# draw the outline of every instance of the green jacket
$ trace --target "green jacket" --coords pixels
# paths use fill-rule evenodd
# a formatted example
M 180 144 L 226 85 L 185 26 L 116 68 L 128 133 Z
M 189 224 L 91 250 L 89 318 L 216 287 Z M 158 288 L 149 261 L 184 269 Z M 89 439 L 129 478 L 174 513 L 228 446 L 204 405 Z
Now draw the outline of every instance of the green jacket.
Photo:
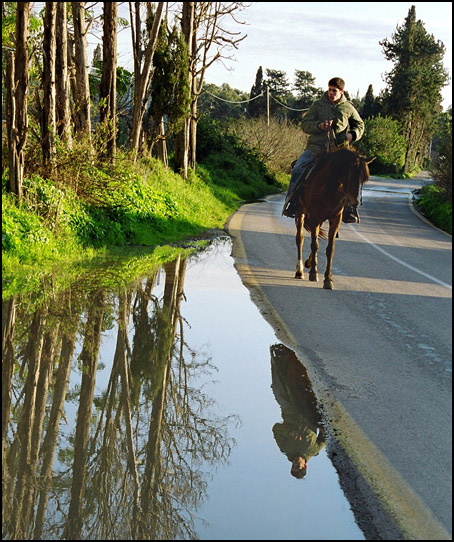
M 320 432 L 318 436 L 316 432 L 316 427 L 306 425 L 303 418 L 295 420 L 295 416 L 292 416 L 293 419 L 289 421 L 284 411 L 283 414 L 284 422 L 275 424 L 272 429 L 275 440 L 281 452 L 285 454 L 290 462 L 296 457 L 304 457 L 307 461 L 318 454 L 324 447 L 326 443 L 324 432 Z M 291 436 L 292 431 L 296 431 L 299 437 L 298 440 Z
M 328 99 L 328 92 L 325 92 L 322 98 L 313 103 L 303 118 L 302 123 L 303 131 L 309 135 L 308 143 L 306 148 L 317 154 L 326 151 L 328 140 L 328 132 L 318 128 L 318 124 L 323 121 L 333 119 L 333 125 L 336 142 L 338 146 L 348 146 L 347 133 L 351 133 L 353 138 L 352 141 L 356 141 L 360 139 L 364 132 L 364 122 L 350 101 L 348 101 L 343 94 L 341 98 L 335 105 Z

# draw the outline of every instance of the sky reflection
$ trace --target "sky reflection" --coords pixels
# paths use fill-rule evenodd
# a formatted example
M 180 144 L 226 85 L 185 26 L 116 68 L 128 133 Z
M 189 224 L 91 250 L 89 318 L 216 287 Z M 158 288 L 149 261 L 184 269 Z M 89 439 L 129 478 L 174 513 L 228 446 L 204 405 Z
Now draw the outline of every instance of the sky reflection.
M 324 430 L 307 374 L 291 350 L 278 343 L 271 327 L 261 316 L 234 268 L 229 237 L 216 240 L 205 250 L 163 265 L 146 266 L 134 280 L 124 281 L 124 271 L 133 260 L 103 269 L 86 269 L 66 291 L 47 295 L 14 296 L 3 302 L 3 434 L 3 539 L 112 539 L 181 540 L 185 539 L 244 540 L 363 539 L 326 452 Z M 307 472 L 302 480 L 289 474 L 294 454 L 307 456 Z

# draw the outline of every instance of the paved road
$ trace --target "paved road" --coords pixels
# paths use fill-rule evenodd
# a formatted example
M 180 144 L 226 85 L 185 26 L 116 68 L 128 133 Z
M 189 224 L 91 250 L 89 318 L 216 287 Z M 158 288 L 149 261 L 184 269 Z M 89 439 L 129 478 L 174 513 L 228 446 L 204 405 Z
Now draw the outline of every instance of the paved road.
M 243 206 L 229 221 L 228 230 L 233 239 L 235 265 L 265 318 L 272 324 L 279 339 L 294 350 L 309 372 L 332 434 L 331 456 L 359 523 L 368 539 L 399 539 L 426 540 L 451 539 L 452 463 L 451 433 L 452 421 L 452 238 L 426 222 L 412 207 L 410 193 L 424 180 L 394 181 L 372 177 L 364 190 L 360 225 L 341 225 L 333 265 L 334 291 L 322 290 L 326 241 L 320 240 L 319 264 L 320 282 L 293 279 L 296 263 L 295 231 L 293 221 L 280 215 L 284 195 L 272 196 L 263 201 Z M 306 236 L 303 257 L 308 257 L 310 241 Z

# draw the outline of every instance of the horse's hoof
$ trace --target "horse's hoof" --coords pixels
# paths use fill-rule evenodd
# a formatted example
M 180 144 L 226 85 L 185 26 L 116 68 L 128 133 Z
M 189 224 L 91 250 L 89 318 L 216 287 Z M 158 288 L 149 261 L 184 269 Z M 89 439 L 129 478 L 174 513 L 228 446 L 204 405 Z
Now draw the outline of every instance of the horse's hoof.
M 309 260 L 306 260 L 304 264 L 305 266 L 305 268 L 310 269 L 311 265 L 311 259 L 307 259 Z
M 310 274 L 309 276 L 309 280 L 313 282 L 318 282 L 318 275 L 316 274 Z
M 296 272 L 295 274 L 295 278 L 298 279 L 299 279 L 303 280 L 304 278 L 304 274 L 300 272 Z
M 324 289 L 333 290 L 333 284 L 332 280 L 325 280 L 323 284 L 323 287 Z

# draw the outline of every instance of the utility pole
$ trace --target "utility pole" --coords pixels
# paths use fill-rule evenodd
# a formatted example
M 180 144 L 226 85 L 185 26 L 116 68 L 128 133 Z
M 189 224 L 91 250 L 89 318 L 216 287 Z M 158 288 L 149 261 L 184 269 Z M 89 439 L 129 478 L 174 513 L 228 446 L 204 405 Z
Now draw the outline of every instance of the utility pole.
M 269 88 L 268 84 L 265 81 L 266 89 L 266 96 L 267 114 L 267 127 L 269 127 L 270 119 L 270 103 Z

